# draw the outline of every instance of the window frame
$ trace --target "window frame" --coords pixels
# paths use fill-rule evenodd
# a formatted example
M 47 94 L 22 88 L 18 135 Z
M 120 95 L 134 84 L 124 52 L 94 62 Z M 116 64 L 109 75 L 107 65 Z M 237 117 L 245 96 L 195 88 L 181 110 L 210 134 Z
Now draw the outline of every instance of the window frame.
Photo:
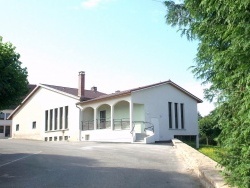
M 18 124 L 16 124 L 16 131 L 19 131 L 20 129 L 20 125 Z
M 32 129 L 36 129 L 36 121 L 33 121 L 32 124 Z
M 5 126 L 4 125 L 0 125 L 0 133 L 5 133 Z M 1 130 L 2 130 L 2 131 L 1 132 Z

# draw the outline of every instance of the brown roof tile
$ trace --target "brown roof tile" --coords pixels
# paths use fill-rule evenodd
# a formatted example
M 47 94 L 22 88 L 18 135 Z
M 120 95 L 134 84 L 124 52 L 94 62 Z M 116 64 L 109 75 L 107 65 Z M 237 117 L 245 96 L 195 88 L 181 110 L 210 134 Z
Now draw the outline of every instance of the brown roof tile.
M 78 97 L 78 89 L 74 88 L 65 87 L 61 86 L 50 85 L 46 84 L 40 84 L 46 86 L 65 93 Z M 85 90 L 85 94 L 84 98 L 85 100 L 92 99 L 105 95 L 107 94 L 101 92 L 89 90 Z
M 87 101 L 78 102 L 77 104 L 79 104 L 94 101 L 116 97 L 127 95 L 133 92 L 145 89 L 152 87 L 159 86 L 157 85 L 169 84 L 174 87 L 188 95 L 192 98 L 196 100 L 198 103 L 202 103 L 203 101 L 183 88 L 176 84 L 170 80 L 166 81 L 153 84 L 140 87 L 132 89 L 122 91 L 105 95 L 103 95 L 99 97 L 92 99 L 91 99 Z

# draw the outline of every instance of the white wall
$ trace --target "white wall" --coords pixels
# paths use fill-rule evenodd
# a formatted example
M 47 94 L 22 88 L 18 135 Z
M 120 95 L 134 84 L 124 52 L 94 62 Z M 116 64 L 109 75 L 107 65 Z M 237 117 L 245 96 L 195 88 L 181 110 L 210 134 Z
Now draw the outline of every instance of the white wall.
M 155 121 L 157 118 L 159 123 L 158 134 L 155 139 L 156 141 L 167 140 L 171 139 L 176 135 L 198 135 L 197 107 L 197 102 L 193 99 L 179 90 L 170 85 L 167 84 L 139 91 L 137 91 L 132 93 L 132 102 L 137 103 L 144 104 L 145 114 L 145 121 L 150 122 Z M 172 102 L 172 104 L 177 103 L 179 104 L 182 103 L 184 104 L 184 117 L 185 125 L 184 129 L 181 129 L 180 122 L 181 122 L 180 117 L 180 106 L 178 112 L 179 116 L 178 121 L 179 119 L 179 129 L 174 128 L 175 123 L 174 118 L 174 105 L 172 106 L 173 116 L 173 129 L 169 129 L 168 106 L 168 102 Z
M 132 142 L 132 135 L 130 132 L 130 130 L 116 130 L 104 129 L 100 129 L 102 130 L 98 130 L 82 131 L 81 135 L 82 141 L 100 141 L 117 142 Z
M 4 120 L 0 120 L 0 126 L 4 126 L 4 132 L 2 133 L 0 133 L 0 139 L 3 138 L 7 138 L 5 136 L 6 126 L 10 126 L 11 128 L 12 120 L 7 120 L 6 117 L 7 119 L 6 114 L 8 114 L 6 113 L 11 114 L 13 110 L 7 110 L 9 109 L 5 110 L 1 110 L 0 112 L 4 113 Z M 10 137 L 12 133 L 10 129 Z
M 69 97 L 44 88 L 40 87 L 35 93 L 16 113 L 13 118 L 12 134 L 13 138 L 33 139 L 40 140 L 44 140 L 45 137 L 52 137 L 62 135 L 62 131 L 50 131 L 45 133 L 45 110 L 48 110 L 68 106 L 68 121 L 69 131 L 64 131 L 64 135 L 69 137 L 70 140 L 79 140 L 79 109 L 75 105 L 77 100 Z M 32 122 L 36 120 L 36 129 L 32 129 Z M 19 131 L 16 131 L 16 125 L 19 124 Z
M 114 119 L 129 119 L 130 115 L 129 102 L 125 101 L 122 101 L 118 103 L 114 106 Z

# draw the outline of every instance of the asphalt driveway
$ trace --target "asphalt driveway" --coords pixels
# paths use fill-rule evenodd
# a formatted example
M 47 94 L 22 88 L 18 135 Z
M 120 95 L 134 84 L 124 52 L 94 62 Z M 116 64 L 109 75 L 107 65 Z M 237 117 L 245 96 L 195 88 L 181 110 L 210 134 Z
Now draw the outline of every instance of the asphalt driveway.
M 146 145 L 142 144 L 106 143 L 84 142 L 50 142 L 19 140 L 0 140 L 0 188 L 11 187 L 26 187 L 24 188 L 35 187 L 70 187 L 121 188 L 125 187 L 132 188 L 147 188 L 152 187 L 159 188 L 195 188 L 202 187 L 199 181 L 185 163 L 183 159 L 172 146 L 171 144 L 150 144 Z

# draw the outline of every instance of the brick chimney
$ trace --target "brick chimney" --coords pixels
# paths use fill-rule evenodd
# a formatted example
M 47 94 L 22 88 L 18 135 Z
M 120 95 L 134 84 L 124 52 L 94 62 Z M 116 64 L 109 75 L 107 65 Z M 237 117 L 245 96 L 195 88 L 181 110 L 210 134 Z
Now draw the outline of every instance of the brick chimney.
M 78 85 L 78 95 L 80 98 L 81 101 L 84 97 L 85 93 L 85 72 L 84 71 L 80 71 L 78 77 L 79 78 Z

